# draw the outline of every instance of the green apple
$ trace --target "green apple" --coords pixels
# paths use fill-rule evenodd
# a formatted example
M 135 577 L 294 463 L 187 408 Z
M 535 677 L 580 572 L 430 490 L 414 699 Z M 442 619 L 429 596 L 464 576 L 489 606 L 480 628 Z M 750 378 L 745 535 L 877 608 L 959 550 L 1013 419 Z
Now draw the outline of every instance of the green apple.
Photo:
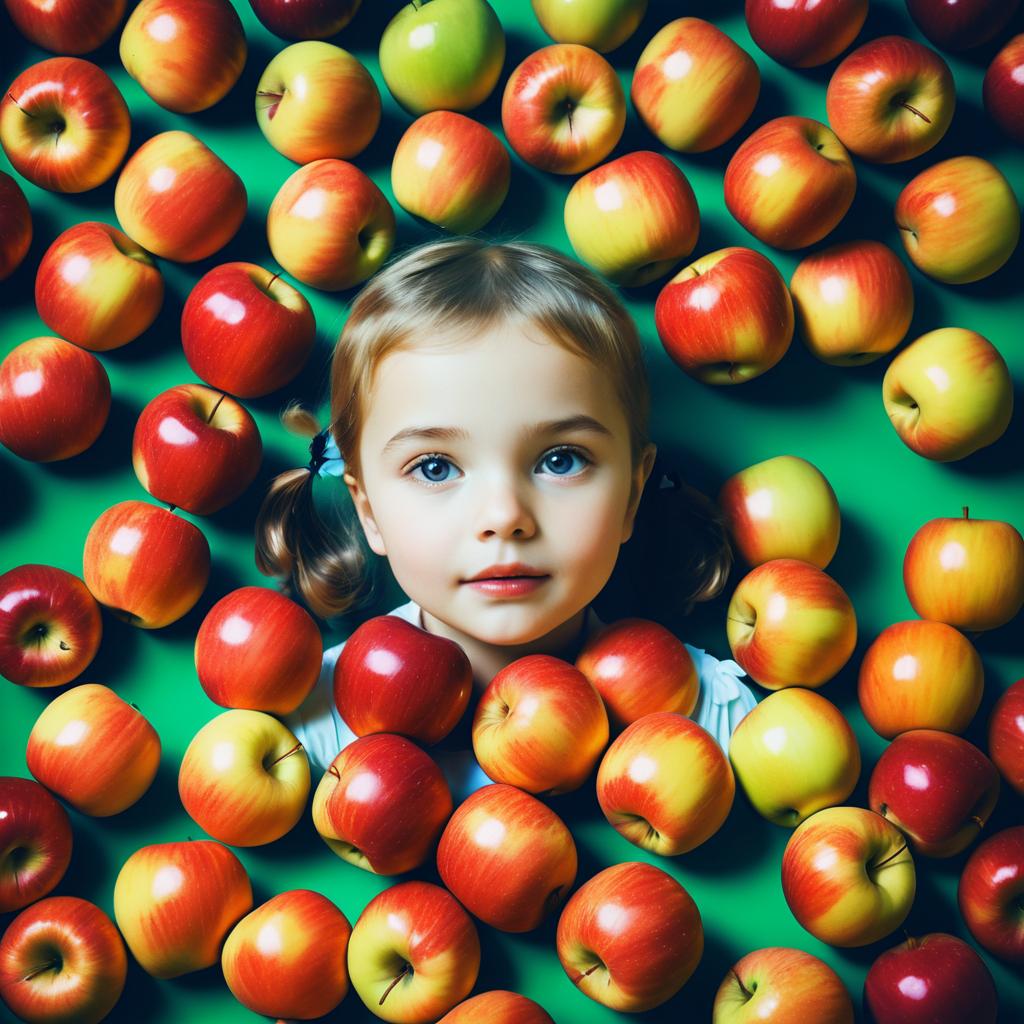
M 750 711 L 740 723 L 730 741 L 729 755 L 736 776 L 752 805 L 762 816 L 778 825 L 794 827 L 816 811 L 842 803 L 852 792 L 860 775 L 861 759 L 856 738 L 846 718 L 838 708 L 819 694 L 802 688 L 786 688 L 771 694 Z
M 505 38 L 499 19 L 486 0 L 413 0 L 398 12 L 384 30 L 380 43 L 379 60 L 381 72 L 392 95 L 407 110 L 416 115 L 439 109 L 467 111 L 481 104 L 491 93 L 498 81 L 505 58 Z
M 542 28 L 556 42 L 582 44 L 603 53 L 611 51 L 623 44 L 637 29 L 647 9 L 648 0 L 532 0 L 533 10 Z

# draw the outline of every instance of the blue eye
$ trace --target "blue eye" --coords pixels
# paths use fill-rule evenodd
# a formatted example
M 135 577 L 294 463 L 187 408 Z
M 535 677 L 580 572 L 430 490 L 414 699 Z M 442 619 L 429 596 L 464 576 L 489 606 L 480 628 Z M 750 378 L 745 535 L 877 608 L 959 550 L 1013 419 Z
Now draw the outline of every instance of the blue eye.
M 446 458 L 439 456 L 428 456 L 413 466 L 411 472 L 422 469 L 423 473 L 421 479 L 429 483 L 439 483 L 446 482 L 449 478 L 448 470 L 454 468 L 453 464 Z
M 578 449 L 568 447 L 554 449 L 545 455 L 540 464 L 547 467 L 554 475 L 567 476 L 576 474 L 571 472 L 574 461 L 578 460 L 581 464 L 579 472 L 590 462 Z

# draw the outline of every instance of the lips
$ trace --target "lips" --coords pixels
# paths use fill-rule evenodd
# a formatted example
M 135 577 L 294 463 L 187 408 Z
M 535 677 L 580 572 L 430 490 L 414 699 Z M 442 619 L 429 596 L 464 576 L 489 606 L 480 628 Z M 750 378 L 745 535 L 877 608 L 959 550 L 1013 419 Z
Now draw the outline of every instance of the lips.
M 499 579 L 531 578 L 542 577 L 548 575 L 542 571 L 527 564 L 517 563 L 496 564 L 488 567 L 462 582 L 476 582 L 484 580 Z

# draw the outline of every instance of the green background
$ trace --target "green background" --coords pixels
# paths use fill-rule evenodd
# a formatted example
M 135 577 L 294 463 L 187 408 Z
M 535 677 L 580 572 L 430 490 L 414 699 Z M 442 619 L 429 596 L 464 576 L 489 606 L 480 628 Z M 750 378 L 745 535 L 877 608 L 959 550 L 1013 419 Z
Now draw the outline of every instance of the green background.
M 827 474 L 844 514 L 839 550 L 828 570 L 850 594 L 858 613 L 860 640 L 850 664 L 822 692 L 846 712 L 861 742 L 865 770 L 851 802 L 865 806 L 867 779 L 885 743 L 868 728 L 856 704 L 856 671 L 866 646 L 890 623 L 914 617 L 901 581 L 902 552 L 920 524 L 970 506 L 972 516 L 1024 523 L 1021 411 L 1024 247 L 989 280 L 957 289 L 933 282 L 911 268 L 917 304 L 909 339 L 936 328 L 956 325 L 980 331 L 1003 352 L 1017 383 L 1018 412 L 1001 441 L 957 464 L 931 463 L 905 448 L 887 421 L 880 395 L 887 358 L 854 370 L 817 363 L 797 339 L 780 364 L 758 380 L 729 389 L 703 386 L 680 372 L 663 352 L 652 324 L 657 285 L 624 294 L 642 333 L 654 393 L 652 431 L 664 463 L 713 496 L 729 474 L 783 452 L 806 457 Z M 115 394 L 109 424 L 94 447 L 68 462 L 34 466 L 0 450 L 0 570 L 26 562 L 45 562 L 81 574 L 83 541 L 94 518 L 117 500 L 146 497 L 130 466 L 133 422 L 146 402 L 167 387 L 194 379 L 181 352 L 178 327 L 182 304 L 192 284 L 211 267 L 230 260 L 251 260 L 276 270 L 265 239 L 265 213 L 276 191 L 296 167 L 266 144 L 252 113 L 256 83 L 267 62 L 286 45 L 261 27 L 243 0 L 234 0 L 247 30 L 250 55 L 241 79 L 225 100 L 199 115 L 179 116 L 157 106 L 131 80 L 118 61 L 116 38 L 92 55 L 121 88 L 133 115 L 132 150 L 158 131 L 181 127 L 200 137 L 241 175 L 249 192 L 249 212 L 238 237 L 211 259 L 190 266 L 160 262 L 168 288 L 164 309 L 154 328 L 123 349 L 101 355 Z M 153 787 L 136 806 L 109 820 L 71 813 L 75 843 L 71 867 L 55 893 L 88 897 L 111 914 L 113 884 L 124 859 L 142 845 L 203 835 L 178 802 L 175 777 L 183 752 L 197 729 L 219 712 L 197 683 L 192 657 L 195 632 L 212 603 L 239 585 L 269 583 L 254 567 L 251 527 L 267 482 L 275 473 L 306 462 L 305 443 L 282 430 L 276 417 L 288 398 L 322 404 L 329 356 L 354 293 L 326 294 L 300 285 L 317 312 L 318 348 L 302 376 L 282 392 L 248 403 L 264 436 L 265 460 L 259 479 L 234 506 L 200 522 L 213 550 L 212 580 L 190 614 L 159 632 L 138 631 L 105 613 L 102 650 L 81 681 L 103 682 L 139 705 L 163 738 L 163 763 Z M 588 783 L 581 792 L 550 801 L 573 831 L 580 853 L 579 883 L 618 860 L 651 860 L 683 882 L 702 911 L 707 949 L 694 977 L 671 1001 L 640 1020 L 709 1020 L 714 993 L 729 967 L 744 954 L 768 945 L 794 946 L 823 958 L 841 974 L 859 1010 L 864 974 L 876 956 L 902 939 L 901 933 L 861 950 L 832 949 L 805 932 L 790 914 L 780 890 L 780 859 L 790 833 L 757 818 L 741 794 L 721 831 L 693 853 L 663 860 L 627 844 L 606 824 Z M 662 25 L 683 14 L 708 17 L 754 56 L 764 79 L 756 111 L 738 136 L 716 151 L 695 158 L 668 153 L 690 178 L 699 200 L 703 224 L 694 257 L 729 244 L 750 245 L 770 255 L 788 281 L 800 255 L 771 251 L 738 227 L 724 207 L 721 178 L 730 155 L 755 126 L 790 112 L 825 120 L 825 87 L 835 63 L 802 73 L 779 66 L 752 44 L 739 0 L 679 4 L 654 1 L 635 37 L 609 56 L 628 94 L 632 69 L 643 46 Z M 904 255 L 891 217 L 895 197 L 911 176 L 941 159 L 972 152 L 992 159 L 1023 195 L 1024 155 L 1000 135 L 980 104 L 983 72 L 997 45 L 962 56 L 945 55 L 957 80 L 958 104 L 952 127 L 936 149 L 913 162 L 885 167 L 857 161 L 858 189 L 853 208 L 825 244 L 860 237 L 877 237 Z M 353 923 L 370 898 L 391 883 L 340 862 L 320 841 L 307 814 L 289 835 L 268 846 L 236 851 L 251 875 L 257 903 L 292 887 L 314 887 L 334 900 Z M 554 952 L 554 920 L 530 935 L 511 936 L 480 926 L 484 957 L 476 991 L 511 987 L 539 1001 L 558 1021 L 611 1021 L 619 1016 L 583 997 L 564 976 Z M 49 333 L 33 309 L 33 277 L 44 250 L 62 229 L 90 218 L 114 223 L 113 180 L 82 196 L 51 195 L 18 178 L 32 206 L 36 237 L 22 268 L 0 286 L 0 339 L 5 353 L 28 337 Z M 637 614 L 659 619 L 688 641 L 728 658 L 724 625 L 727 597 L 742 573 L 736 571 L 725 594 L 683 620 L 673 600 L 674 581 L 659 575 L 659 561 L 639 562 L 633 541 L 633 574 L 617 573 L 597 607 L 606 618 Z M 245 1021 L 254 1017 L 231 997 L 217 966 L 167 983 L 152 980 L 132 962 L 125 992 L 110 1021 Z M 571 179 L 540 173 L 514 157 L 511 195 L 483 234 L 548 243 L 571 254 L 561 216 Z M 383 94 L 384 120 L 372 145 L 355 160 L 391 198 L 389 160 L 411 118 L 389 97 L 376 61 L 380 33 L 400 4 L 368 2 L 335 41 L 365 61 Z M 906 927 L 914 935 L 940 929 L 970 939 L 955 903 L 964 854 L 942 862 L 917 857 L 918 893 Z M 976 639 L 985 667 L 987 693 L 967 737 L 986 750 L 987 719 L 999 694 L 1024 673 L 1024 632 L 1018 619 Z M 509 47 L 499 87 L 474 115 L 501 136 L 500 95 L 509 74 L 527 54 L 548 43 L 526 0 L 496 0 Z M 55 691 L 30 691 L 1 683 L 0 773 L 27 776 L 23 748 L 33 721 Z M 859 42 L 892 32 L 923 39 L 898 0 L 874 1 Z M 0 68 L 5 84 L 46 54 L 23 42 L 0 11 Z M 368 615 L 385 612 L 403 599 L 384 569 L 376 603 L 325 629 L 325 643 L 336 643 Z M 1024 1019 L 1024 981 L 985 953 L 1001 995 L 1003 1021 Z M 612 157 L 641 148 L 665 152 L 629 108 L 626 131 Z M 441 234 L 398 209 L 397 251 Z M 1006 786 L 986 833 L 1023 821 L 1022 802 Z M 353 991 L 329 1019 L 372 1021 Z M 672 538 L 647 536 L 648 555 Z

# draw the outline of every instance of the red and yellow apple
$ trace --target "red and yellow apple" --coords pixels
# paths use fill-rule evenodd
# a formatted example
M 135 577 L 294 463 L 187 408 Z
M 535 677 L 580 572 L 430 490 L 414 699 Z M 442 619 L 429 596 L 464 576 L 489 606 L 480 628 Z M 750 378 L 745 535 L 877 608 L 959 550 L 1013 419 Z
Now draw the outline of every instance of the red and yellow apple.
M 833 0 L 823 3 L 818 0 L 745 0 L 745 16 L 748 29 L 753 40 L 765 53 L 780 63 L 797 68 L 817 67 L 834 59 L 853 42 L 864 24 L 868 11 L 868 0 Z
M 30 207 L 18 183 L 7 173 L 0 171 L 0 281 L 6 279 L 19 267 L 29 250 L 33 235 L 33 223 Z
M 634 34 L 646 12 L 649 0 L 561 0 L 531 0 L 532 9 L 541 27 L 555 42 L 585 45 L 603 53 L 616 49 Z
M 958 889 L 958 904 L 965 923 L 976 941 L 988 951 L 1016 966 L 1024 965 L 1024 917 L 1019 910 L 1024 896 L 1024 826 L 1015 826 L 1001 831 L 987 839 L 974 850 L 961 872 Z
M 446 1014 L 437 1024 L 554 1024 L 550 1015 L 537 1003 L 520 994 L 505 990 L 491 990 L 467 999 Z
M 1024 678 L 1009 687 L 999 698 L 990 717 L 988 731 L 988 743 L 989 755 L 1004 777 L 1018 794 L 1024 796 Z
M 59 54 L 78 55 L 95 50 L 110 38 L 119 24 L 125 12 L 126 0 L 43 0 L 3 0 L 13 22 L 22 35 L 37 46 Z

